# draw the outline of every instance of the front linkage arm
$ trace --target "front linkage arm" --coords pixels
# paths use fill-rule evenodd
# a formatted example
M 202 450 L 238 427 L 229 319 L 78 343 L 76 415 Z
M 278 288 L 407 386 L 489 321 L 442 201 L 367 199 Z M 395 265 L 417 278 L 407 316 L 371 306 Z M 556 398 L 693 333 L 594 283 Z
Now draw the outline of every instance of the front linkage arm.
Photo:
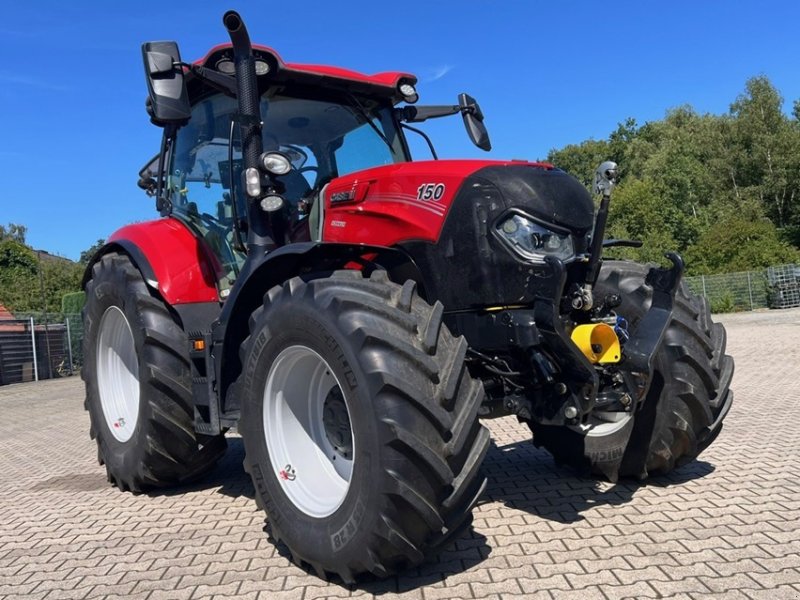
M 629 389 L 636 392 L 637 409 L 646 396 L 652 382 L 653 366 L 653 359 L 662 344 L 665 332 L 672 318 L 674 299 L 680 284 L 684 270 L 684 261 L 676 252 L 670 252 L 665 255 L 672 263 L 672 268 L 652 267 L 645 278 L 645 283 L 653 288 L 652 305 L 639 323 L 637 329 L 624 346 L 624 363 L 620 365 Z

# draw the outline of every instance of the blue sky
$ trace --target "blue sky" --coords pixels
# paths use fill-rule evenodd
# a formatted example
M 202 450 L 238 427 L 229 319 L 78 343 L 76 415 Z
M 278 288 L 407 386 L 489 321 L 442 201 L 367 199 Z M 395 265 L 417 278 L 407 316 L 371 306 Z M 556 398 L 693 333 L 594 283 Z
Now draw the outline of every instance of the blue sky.
M 701 112 L 725 113 L 750 76 L 766 74 L 783 94 L 788 112 L 793 100 L 800 98 L 800 2 L 599 2 L 572 1 L 352 2 L 348 1 L 258 2 L 247 0 L 225 3 L 174 1 L 60 2 L 6 2 L 0 27 L 0 120 L 3 143 L 0 154 L 5 177 L 0 195 L 0 223 L 17 222 L 27 226 L 29 244 L 74 259 L 97 239 L 106 237 L 124 223 L 157 217 L 152 201 L 136 187 L 137 170 L 157 151 L 161 132 L 150 124 L 144 110 L 145 86 L 139 45 L 146 40 L 177 39 L 184 60 L 194 60 L 226 38 L 220 16 L 229 7 L 243 15 L 254 41 L 275 48 L 287 61 L 332 64 L 370 73 L 391 69 L 417 73 L 422 103 L 449 104 L 464 90 L 480 100 L 495 148 L 488 156 L 470 145 L 458 118 L 425 124 L 442 157 L 542 158 L 551 148 L 605 136 L 628 116 L 644 122 L 661 118 L 669 108 L 688 103 Z

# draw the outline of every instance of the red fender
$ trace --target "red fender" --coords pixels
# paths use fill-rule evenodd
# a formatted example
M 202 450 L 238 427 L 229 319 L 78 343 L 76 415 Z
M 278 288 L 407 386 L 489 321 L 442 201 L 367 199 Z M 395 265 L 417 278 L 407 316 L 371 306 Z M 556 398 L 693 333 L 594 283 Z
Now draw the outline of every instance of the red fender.
M 155 286 L 168 304 L 173 305 L 202 302 L 214 302 L 219 301 L 215 275 L 214 262 L 203 242 L 182 223 L 174 218 L 169 217 L 160 219 L 128 225 L 116 231 L 108 240 L 109 244 L 117 244 L 130 253 L 135 262 L 140 263 L 144 259 L 148 265 L 137 264 L 142 271 L 149 269 L 151 273 L 144 273 L 148 283 Z M 155 282 L 149 280 L 152 276 Z

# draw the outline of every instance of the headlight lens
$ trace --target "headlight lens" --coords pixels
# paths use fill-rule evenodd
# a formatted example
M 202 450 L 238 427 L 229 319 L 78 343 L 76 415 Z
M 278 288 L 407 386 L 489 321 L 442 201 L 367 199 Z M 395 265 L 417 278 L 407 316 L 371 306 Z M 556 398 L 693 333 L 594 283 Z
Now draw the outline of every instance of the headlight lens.
M 281 176 L 291 172 L 292 165 L 288 157 L 281 152 L 269 151 L 271 152 L 266 152 L 261 155 L 261 162 L 265 170 L 275 175 Z
M 564 261 L 574 256 L 574 249 L 572 239 L 569 235 L 555 232 L 519 214 L 512 214 L 498 224 L 496 228 L 502 238 L 521 256 L 534 262 L 543 263 L 545 256 L 552 255 Z

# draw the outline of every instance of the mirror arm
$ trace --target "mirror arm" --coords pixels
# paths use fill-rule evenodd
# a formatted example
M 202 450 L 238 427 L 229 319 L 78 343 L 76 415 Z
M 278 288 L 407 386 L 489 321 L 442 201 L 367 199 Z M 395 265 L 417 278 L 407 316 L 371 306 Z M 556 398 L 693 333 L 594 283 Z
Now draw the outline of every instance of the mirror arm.
M 428 119 L 449 116 L 462 112 L 462 107 L 458 105 L 433 105 L 429 106 L 405 106 L 401 108 L 395 109 L 398 119 L 404 122 L 422 122 Z
M 164 129 L 159 157 L 157 170 L 158 170 L 155 193 L 156 201 L 156 209 L 161 213 L 168 211 L 171 207 L 170 201 L 164 197 L 164 187 L 165 183 L 164 179 L 165 163 L 168 159 L 167 155 L 170 149 L 178 128 L 175 124 L 168 124 Z
M 186 67 L 197 77 L 217 90 L 230 96 L 235 97 L 237 92 L 237 83 L 235 77 L 218 72 L 208 68 L 197 65 L 192 65 L 184 63 L 180 63 L 180 67 Z

